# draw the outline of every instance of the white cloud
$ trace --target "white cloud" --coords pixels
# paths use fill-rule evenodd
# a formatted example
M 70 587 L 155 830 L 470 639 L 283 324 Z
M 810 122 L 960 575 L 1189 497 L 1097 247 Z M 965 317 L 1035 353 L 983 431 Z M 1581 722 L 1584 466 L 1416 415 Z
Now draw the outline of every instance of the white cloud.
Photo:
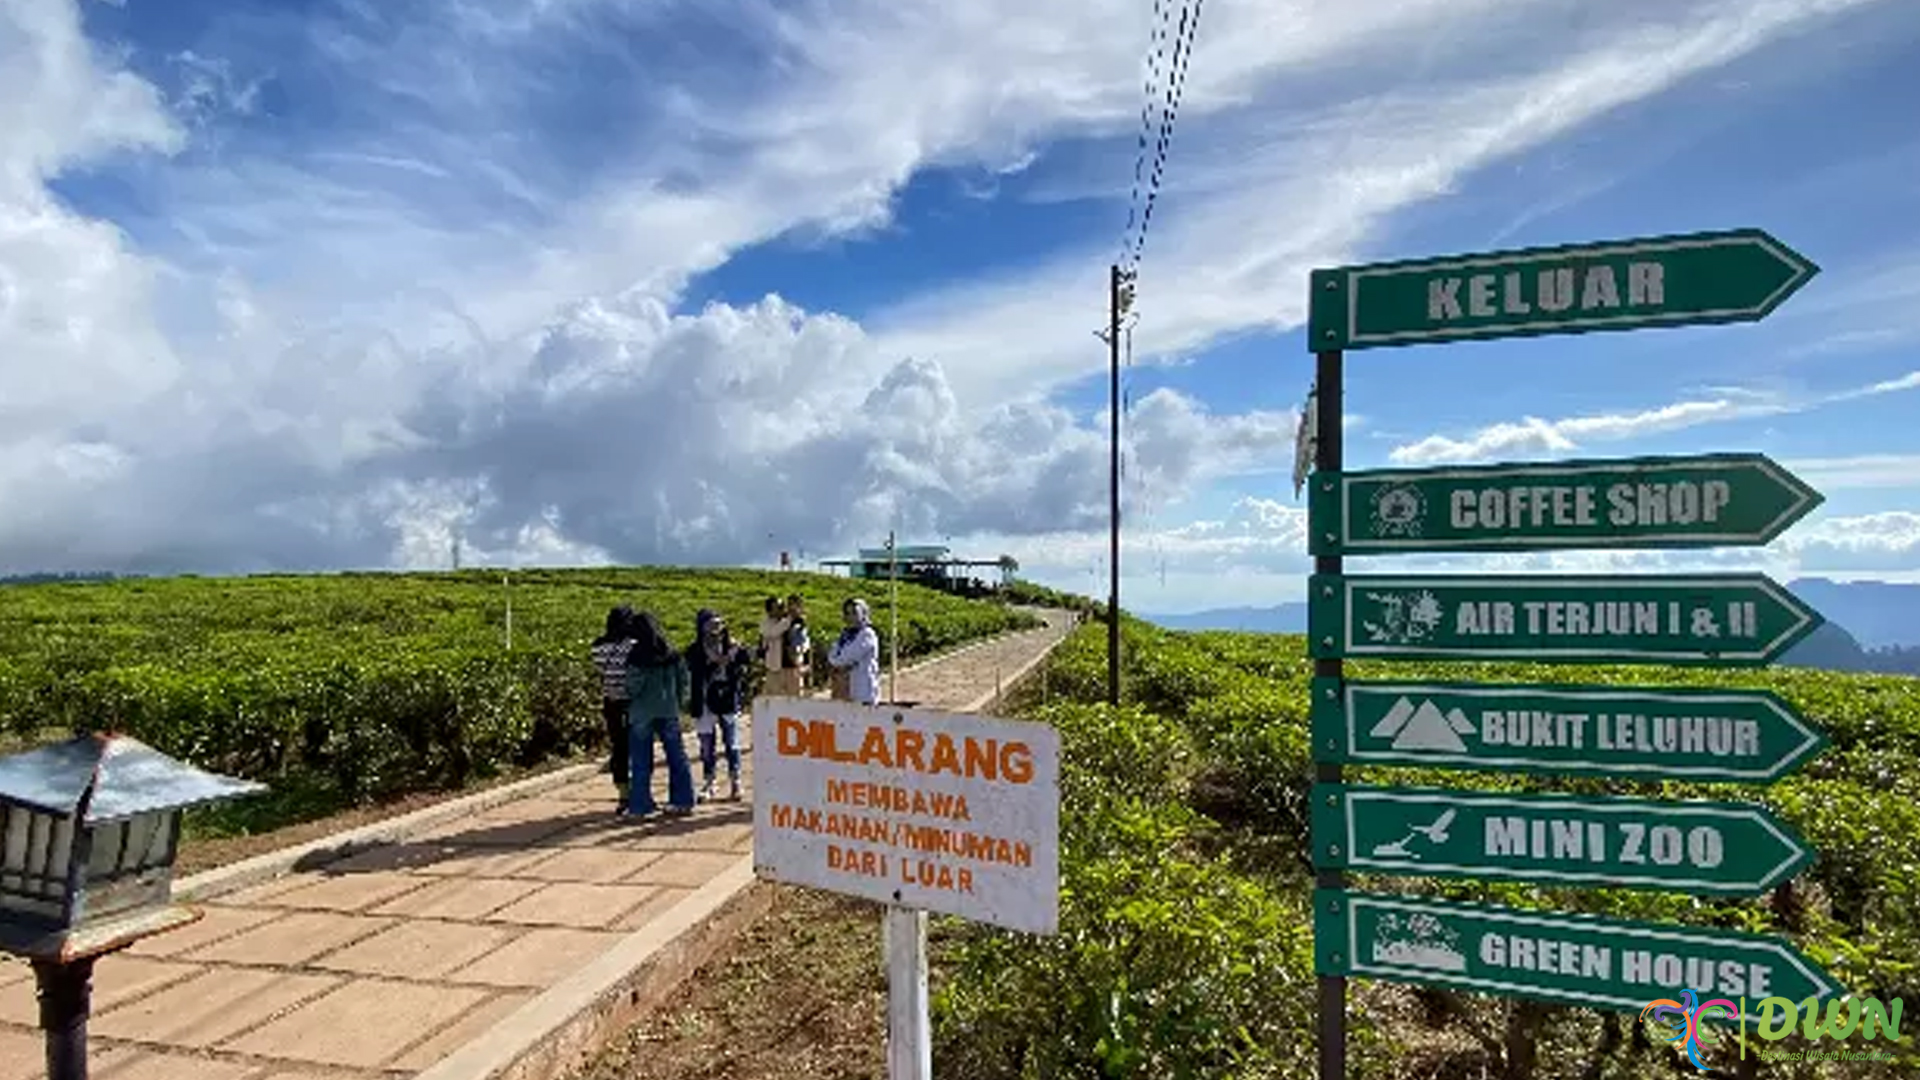
M 1920 388 L 1920 370 L 1895 378 L 1820 395 L 1789 396 L 1755 391 L 1733 392 L 1714 398 L 1678 402 L 1630 413 L 1605 413 L 1550 420 L 1533 417 L 1488 425 L 1459 438 L 1434 434 L 1393 448 L 1388 455 L 1394 463 L 1413 465 L 1468 462 L 1537 454 L 1567 454 L 1594 443 L 1619 442 L 1726 421 L 1804 412 L 1834 404 Z
M 1920 454 L 1872 454 L 1835 458 L 1789 459 L 1781 463 L 1816 489 L 1822 491 L 1872 489 L 1920 489 Z
M 767 238 L 884 225 L 901 182 L 932 164 L 1011 169 L 1069 138 L 1132 142 L 1146 6 L 1124 0 L 1033 6 L 998 0 L 976 5 L 364 4 L 286 24 L 233 14 L 225 53 L 195 47 L 166 95 L 85 41 L 71 0 L 0 2 L 0 455 L 0 568 L 230 569 L 438 562 L 458 530 L 474 558 L 738 560 L 778 547 L 819 549 L 883 531 L 897 515 L 908 532 L 1025 536 L 1076 554 L 1105 518 L 1105 432 L 1044 401 L 1045 389 L 1101 362 L 1068 296 L 1101 297 L 1096 265 L 1075 251 L 1030 272 L 903 303 L 865 326 L 778 300 L 670 314 L 690 278 Z M 1706 0 L 1656 6 L 1379 0 L 1332 9 L 1296 1 L 1210 9 L 1180 120 L 1193 185 L 1170 190 L 1152 240 L 1142 342 L 1172 352 L 1242 329 L 1295 322 L 1306 266 L 1354 252 L 1386 214 L 1447 191 L 1477 169 L 1857 3 Z M 1286 454 L 1293 435 L 1288 414 L 1221 414 L 1164 389 L 1134 405 L 1129 482 L 1145 504 L 1172 505 L 1218 474 Z M 1296 514 L 1255 500 L 1230 528 L 1168 532 L 1164 544 L 1220 568 L 1298 548 Z M 117 208 L 127 230 L 81 216 L 48 194 L 46 181 L 81 164 L 139 162 L 154 212 Z M 306 85 L 331 86 L 328 116 L 286 116 L 249 139 L 222 120 Z M 616 116 L 601 135 L 547 136 L 591 107 Z
M 1860 515 L 1818 517 L 1802 523 L 1767 548 L 1688 551 L 1584 551 L 1473 555 L 1432 555 L 1369 559 L 1355 572 L 1630 573 L 1760 570 L 1783 581 L 1802 576 L 1871 577 L 1887 580 L 1920 579 L 1920 512 L 1893 511 Z M 1230 516 L 1155 530 L 1131 530 L 1122 536 L 1123 607 L 1166 614 L 1217 607 L 1261 606 L 1302 599 L 1311 561 L 1306 551 L 1305 512 L 1269 500 L 1242 499 Z M 1103 597 L 1107 589 L 1105 536 L 1063 535 L 1040 537 L 978 537 L 962 550 L 1007 551 L 1021 561 L 1023 576 Z
M 1307 271 L 1357 256 L 1375 228 L 1397 209 L 1445 195 L 1475 171 L 1793 33 L 1874 0 L 1733 0 L 1659 5 L 1532 4 L 1462 12 L 1443 30 L 1403 22 L 1389 66 L 1374 68 L 1351 54 L 1353 100 L 1336 97 L 1285 70 L 1270 72 L 1263 97 L 1192 120 L 1182 106 L 1178 175 L 1203 174 L 1157 222 L 1141 293 L 1143 314 L 1136 343 L 1142 355 L 1181 353 L 1237 330 L 1289 328 L 1303 321 Z M 963 387 L 1003 388 L 1040 378 L 1063 379 L 1097 370 L 1100 355 L 1086 336 L 1104 292 L 1099 252 L 1076 252 L 1028 273 L 918 297 L 887 312 L 874 324 L 890 345 L 919 355 L 992 359 L 968 365 Z M 1196 49 L 1195 72 L 1206 72 L 1224 29 Z M 1290 109 L 1274 107 L 1283 94 L 1297 98 Z M 1406 62 L 1417 47 L 1424 63 Z M 1084 308 L 1061 300 L 1085 297 Z

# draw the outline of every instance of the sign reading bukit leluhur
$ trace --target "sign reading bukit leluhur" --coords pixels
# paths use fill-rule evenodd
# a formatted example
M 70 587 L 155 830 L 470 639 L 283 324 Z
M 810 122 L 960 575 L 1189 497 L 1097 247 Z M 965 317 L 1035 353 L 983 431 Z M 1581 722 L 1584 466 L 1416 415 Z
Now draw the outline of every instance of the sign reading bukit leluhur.
M 754 704 L 754 856 L 758 876 L 1036 933 L 1053 933 L 1058 913 L 1058 734 L 1048 725 L 921 709 L 900 709 L 797 698 L 761 698 Z
M 1325 759 L 1348 763 L 1699 781 L 1770 782 L 1792 773 L 1827 746 L 1827 738 L 1782 699 L 1766 691 L 1529 684 L 1314 680 L 1311 715 L 1315 752 Z

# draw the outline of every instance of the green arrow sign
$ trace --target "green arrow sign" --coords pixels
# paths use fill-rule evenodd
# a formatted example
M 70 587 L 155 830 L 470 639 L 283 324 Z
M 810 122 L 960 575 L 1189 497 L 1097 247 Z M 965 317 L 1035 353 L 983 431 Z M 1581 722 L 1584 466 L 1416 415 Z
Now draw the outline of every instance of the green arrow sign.
M 1822 503 L 1822 496 L 1760 453 L 1711 455 L 1317 474 L 1310 481 L 1311 551 L 1317 555 L 1578 548 L 1681 548 L 1767 544 Z
M 1309 583 L 1309 643 L 1312 656 L 1485 660 L 1507 659 L 1543 662 L 1637 662 L 1755 667 L 1770 663 L 1820 625 L 1822 617 L 1763 574 L 1709 574 L 1642 577 L 1313 575 Z
M 1312 832 L 1316 867 L 1394 874 L 1522 881 L 1538 885 L 1651 889 L 1715 895 L 1754 896 L 1786 881 L 1812 860 L 1812 853 L 1792 830 L 1753 804 L 1543 795 L 1503 795 L 1456 790 L 1321 784 L 1313 788 Z
M 1816 265 L 1759 229 L 1738 230 L 1497 252 L 1314 270 L 1310 276 L 1309 350 L 1345 350 L 1459 340 L 1757 321 L 1770 313 L 1818 272 Z
M 1316 972 L 1322 975 L 1362 976 L 1637 1013 L 1656 998 L 1673 998 L 1682 990 L 1693 989 L 1701 999 L 1759 1000 L 1773 995 L 1798 1002 L 1829 999 L 1841 991 L 1824 971 L 1782 939 L 1730 931 L 1712 931 L 1570 914 L 1335 890 L 1315 891 Z M 1758 1022 L 1756 1010 L 1745 1013 L 1746 1023 Z
M 1311 714 L 1315 756 L 1320 760 L 1342 764 L 1393 765 L 1653 779 L 1770 783 L 1795 771 L 1827 746 L 1827 737 L 1778 697 L 1768 692 L 1703 689 L 1639 689 L 1621 686 L 1490 685 L 1465 683 L 1369 682 L 1314 679 Z

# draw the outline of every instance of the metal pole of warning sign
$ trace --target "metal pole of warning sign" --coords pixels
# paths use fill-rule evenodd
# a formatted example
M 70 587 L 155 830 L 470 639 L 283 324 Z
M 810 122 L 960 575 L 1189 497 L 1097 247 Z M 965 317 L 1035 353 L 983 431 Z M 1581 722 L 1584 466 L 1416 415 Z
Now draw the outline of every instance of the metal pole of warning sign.
M 888 980 L 887 1080 L 932 1080 L 932 1062 L 929 988 L 927 962 L 927 917 L 924 911 L 891 905 L 886 908 L 883 925 L 883 944 Z

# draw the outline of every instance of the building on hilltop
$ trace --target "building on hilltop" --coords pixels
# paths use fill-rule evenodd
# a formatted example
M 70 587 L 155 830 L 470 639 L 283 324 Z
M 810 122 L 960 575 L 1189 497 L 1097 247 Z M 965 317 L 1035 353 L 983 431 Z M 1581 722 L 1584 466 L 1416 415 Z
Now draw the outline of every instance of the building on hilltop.
M 892 553 L 886 547 L 860 549 L 854 558 L 821 560 L 820 566 L 831 570 L 844 567 L 849 577 L 858 580 L 887 581 L 896 565 L 899 579 L 965 596 L 983 596 L 1011 584 L 1019 563 L 1007 554 L 992 560 L 954 558 L 949 547 L 938 545 L 901 545 Z M 982 570 L 998 571 L 998 580 L 993 584 L 972 572 Z

